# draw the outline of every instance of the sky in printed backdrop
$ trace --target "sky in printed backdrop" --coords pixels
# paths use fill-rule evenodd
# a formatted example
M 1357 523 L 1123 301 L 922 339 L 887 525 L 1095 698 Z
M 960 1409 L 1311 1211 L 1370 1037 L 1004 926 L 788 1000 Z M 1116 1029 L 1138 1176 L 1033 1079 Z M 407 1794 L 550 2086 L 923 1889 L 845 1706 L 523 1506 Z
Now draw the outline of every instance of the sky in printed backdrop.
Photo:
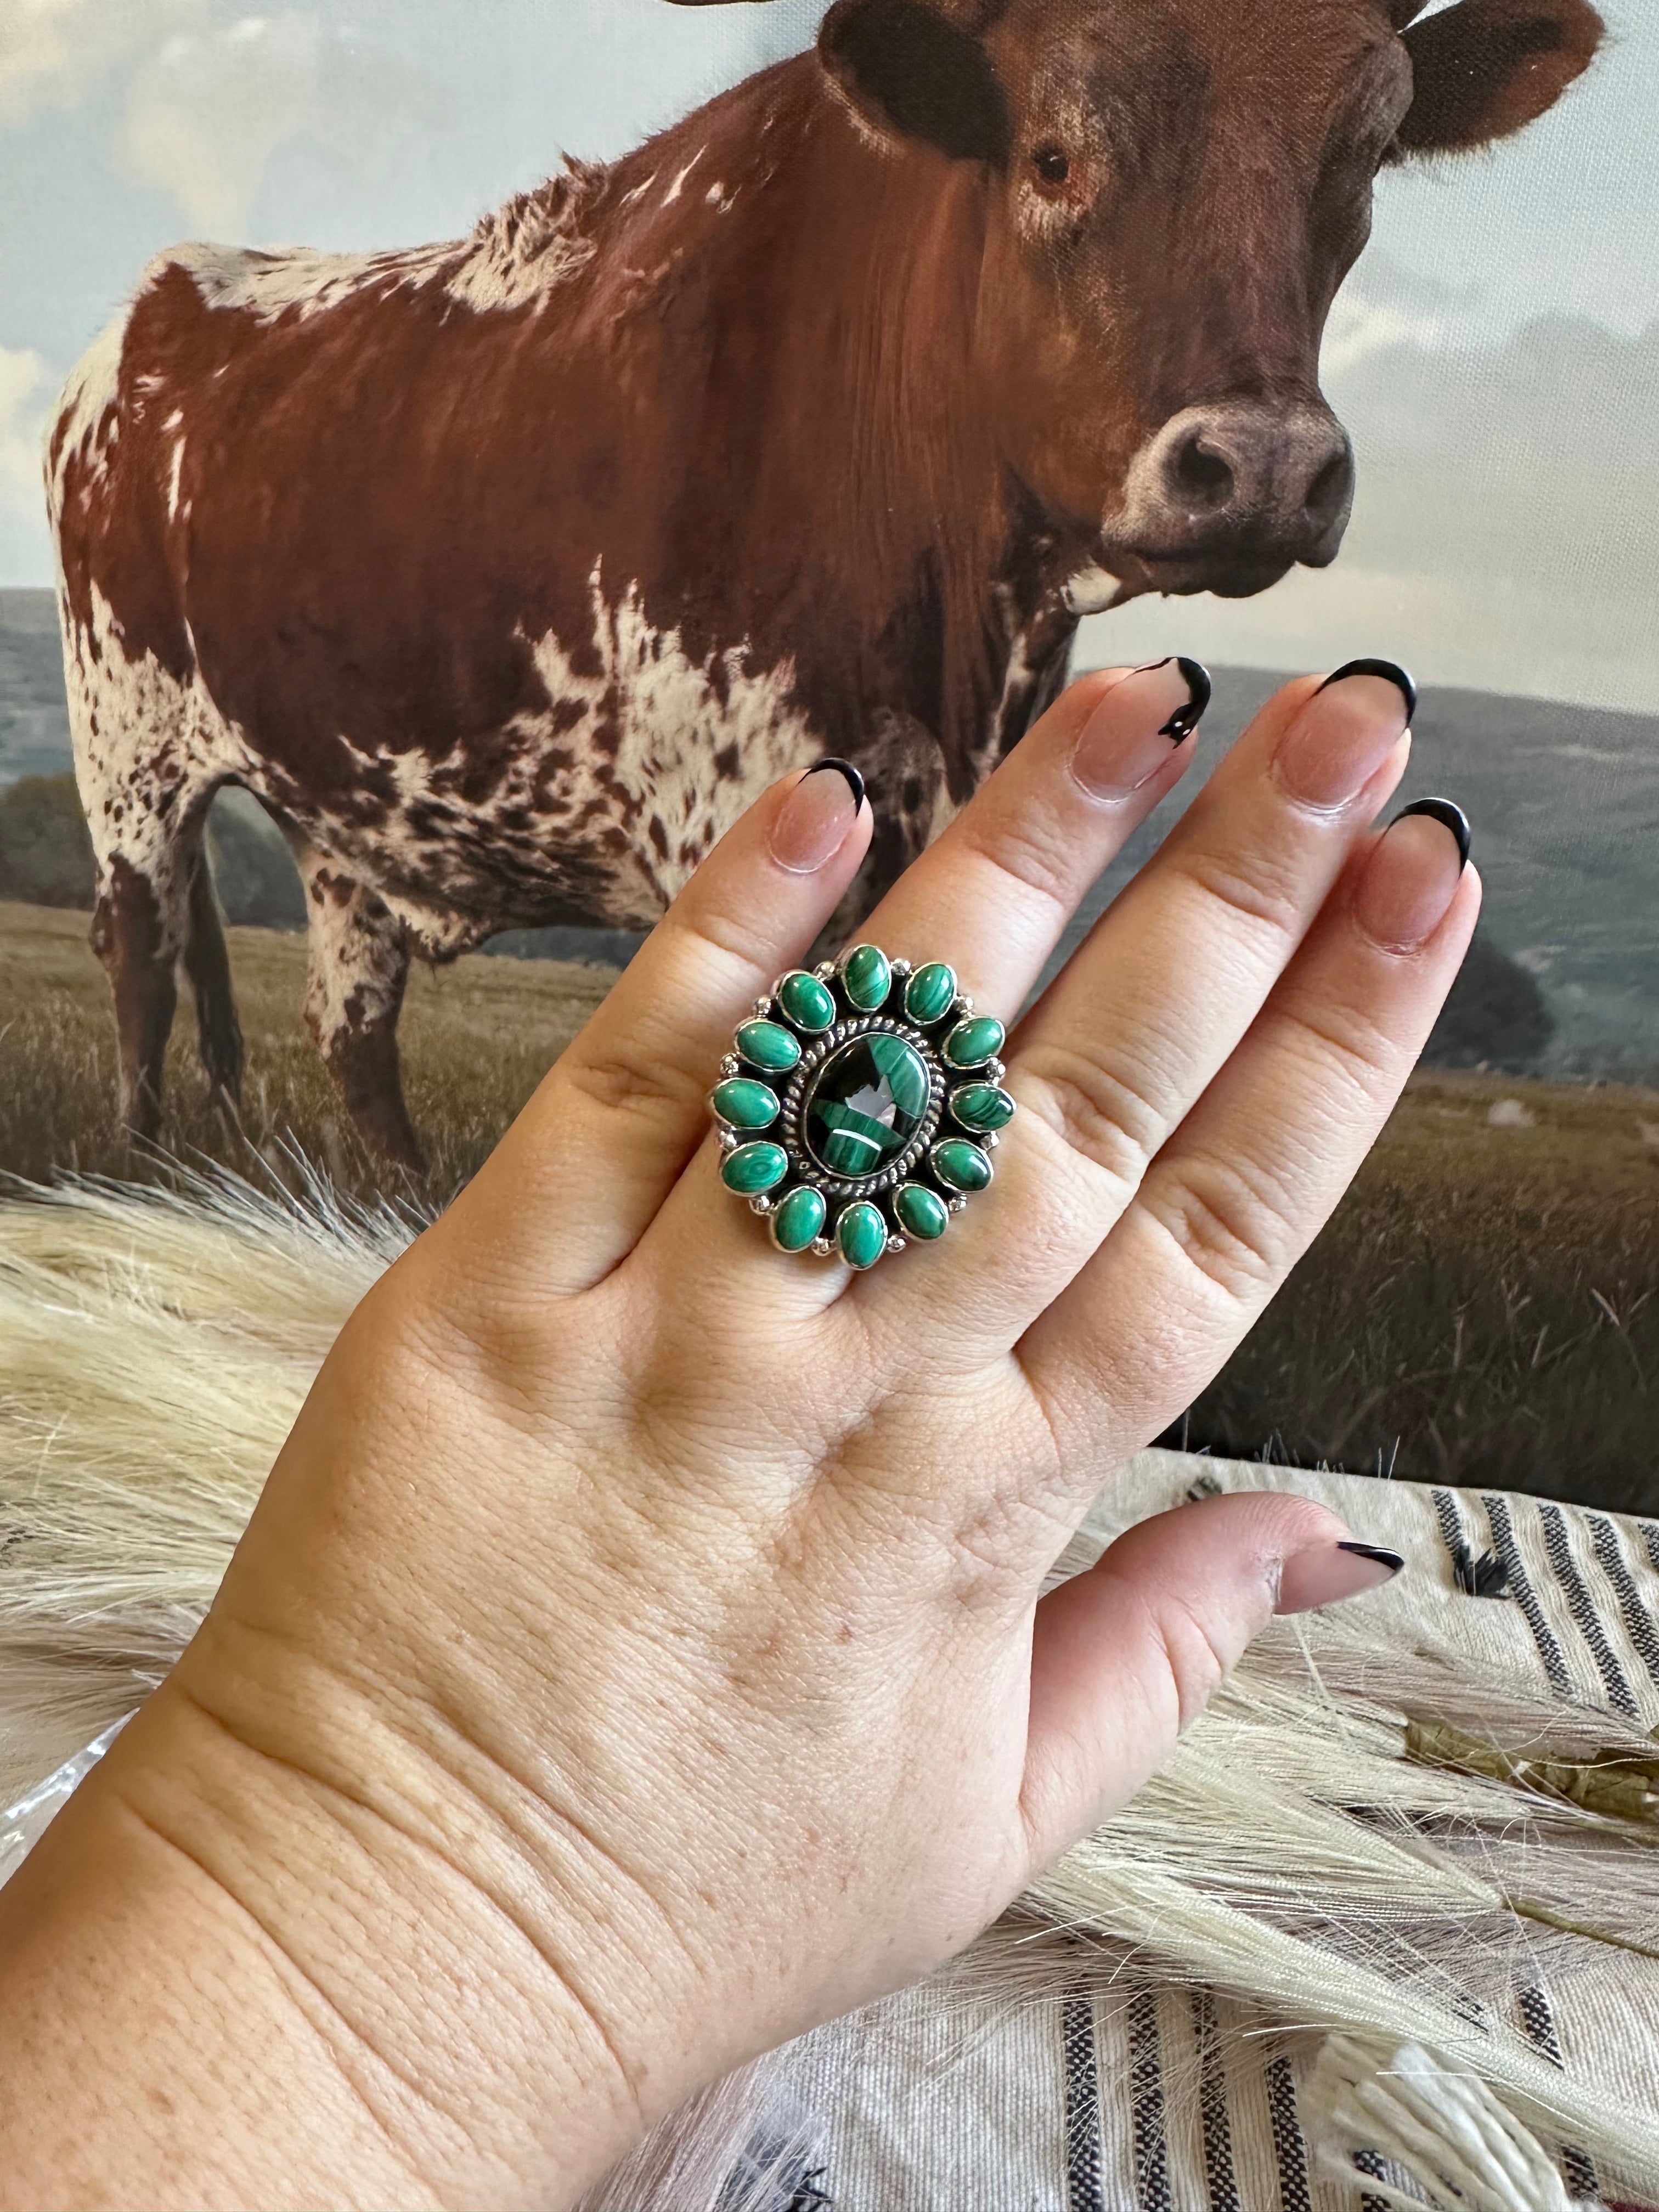
M 1346 549 L 1331 572 L 1298 574 L 1254 602 L 1146 602 L 1085 625 L 1085 659 L 1139 659 L 1176 645 L 1220 661 L 1315 666 L 1357 650 L 1395 650 L 1438 681 L 1659 710 L 1659 7 L 1653 0 L 1602 0 L 1616 35 L 1602 62 L 1540 126 L 1492 155 L 1382 179 L 1374 240 L 1332 318 L 1324 375 L 1359 449 L 1362 491 Z M 242 0 L 0 0 L 0 584 L 46 584 L 52 568 L 39 492 L 38 440 L 57 385 L 157 248 L 183 237 L 360 248 L 457 234 L 483 210 L 549 173 L 561 149 L 605 157 L 812 35 L 823 0 L 679 9 L 656 0 L 338 0 L 252 15 Z

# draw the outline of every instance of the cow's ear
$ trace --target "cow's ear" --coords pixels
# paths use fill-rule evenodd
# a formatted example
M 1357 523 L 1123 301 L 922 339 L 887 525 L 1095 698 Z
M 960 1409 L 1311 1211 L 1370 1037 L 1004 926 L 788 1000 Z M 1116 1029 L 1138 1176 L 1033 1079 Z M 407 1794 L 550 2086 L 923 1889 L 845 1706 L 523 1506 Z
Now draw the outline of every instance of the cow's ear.
M 1395 158 L 1465 151 L 1515 134 L 1548 110 L 1593 59 L 1606 33 L 1602 19 L 1588 0 L 1459 0 L 1459 3 L 1413 24 L 1401 34 L 1413 64 L 1415 93 L 1392 150 Z
M 885 137 L 925 141 L 952 158 L 1006 164 L 1012 146 L 1012 127 L 1008 100 L 986 48 L 972 29 L 926 0 L 837 0 L 823 23 L 817 46 L 823 67 L 862 119 Z

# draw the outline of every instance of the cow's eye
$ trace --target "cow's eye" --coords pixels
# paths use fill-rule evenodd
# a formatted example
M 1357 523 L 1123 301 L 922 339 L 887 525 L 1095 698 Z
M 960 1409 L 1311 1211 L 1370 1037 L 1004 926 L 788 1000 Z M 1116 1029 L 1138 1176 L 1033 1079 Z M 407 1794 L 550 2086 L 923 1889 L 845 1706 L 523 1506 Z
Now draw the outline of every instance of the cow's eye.
M 1070 159 L 1065 149 L 1057 143 L 1048 142 L 1037 147 L 1032 156 L 1033 165 L 1038 175 L 1047 185 L 1056 185 L 1065 183 L 1070 173 Z

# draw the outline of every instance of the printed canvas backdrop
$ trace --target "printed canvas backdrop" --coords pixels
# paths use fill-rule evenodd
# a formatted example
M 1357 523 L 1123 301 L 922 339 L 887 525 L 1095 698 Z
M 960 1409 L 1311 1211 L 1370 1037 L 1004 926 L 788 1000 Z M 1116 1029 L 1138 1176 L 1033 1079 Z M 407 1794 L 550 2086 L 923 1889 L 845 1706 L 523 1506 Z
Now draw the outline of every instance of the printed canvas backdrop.
M 1340 558 L 1246 600 L 1148 599 L 1083 623 L 1074 665 L 1195 652 L 1218 672 L 1206 763 L 1279 674 L 1383 651 L 1411 664 L 1425 690 L 1409 793 L 1444 788 L 1469 806 L 1490 896 L 1480 961 L 1432 1058 L 1462 1069 L 1423 1078 L 1355 1202 L 1233 1375 L 1194 1413 L 1194 1439 L 1564 1489 L 1563 1452 L 1589 1453 L 1609 1482 L 1650 1480 L 1646 1401 L 1658 1182 L 1659 920 L 1653 849 L 1659 806 L 1659 157 L 1650 124 L 1659 85 L 1659 14 L 1613 0 L 1607 47 L 1550 114 L 1488 153 L 1384 173 L 1371 240 L 1329 319 L 1322 383 L 1358 453 L 1358 495 Z M 22 0 L 0 12 L 0 890 L 5 913 L 0 1169 L 108 1164 L 112 1060 L 101 976 L 83 953 L 85 875 L 63 780 L 70 763 L 38 447 L 62 380 L 157 249 L 184 237 L 353 250 L 451 237 L 571 154 L 610 159 L 757 68 L 811 43 L 823 8 L 811 0 L 687 9 L 650 0 L 410 0 L 249 13 L 226 0 Z M 604 981 L 568 965 L 471 962 L 414 985 L 403 1035 L 416 1118 L 433 1128 L 435 1174 L 465 1170 Z M 349 1180 L 374 1176 L 307 1066 L 297 1023 L 303 956 L 268 928 L 301 919 L 297 882 L 258 811 L 220 801 L 212 840 L 250 1035 L 249 1140 L 273 1159 L 288 1128 Z M 180 1059 L 172 1140 L 226 1152 Z M 556 933 L 526 949 L 614 956 L 625 948 Z

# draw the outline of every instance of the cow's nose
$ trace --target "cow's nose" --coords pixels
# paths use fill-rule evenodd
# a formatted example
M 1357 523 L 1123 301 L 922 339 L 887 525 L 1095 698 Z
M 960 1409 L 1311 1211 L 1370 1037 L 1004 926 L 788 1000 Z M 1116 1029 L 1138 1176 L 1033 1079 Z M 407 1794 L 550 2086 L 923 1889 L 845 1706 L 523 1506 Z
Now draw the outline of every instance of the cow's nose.
M 1351 510 L 1354 478 L 1352 453 L 1346 432 L 1326 407 L 1313 402 L 1230 401 L 1188 407 L 1170 419 L 1135 456 L 1126 487 L 1125 535 L 1138 550 L 1155 558 L 1182 560 L 1210 556 L 1251 563 L 1326 565 L 1335 555 Z

